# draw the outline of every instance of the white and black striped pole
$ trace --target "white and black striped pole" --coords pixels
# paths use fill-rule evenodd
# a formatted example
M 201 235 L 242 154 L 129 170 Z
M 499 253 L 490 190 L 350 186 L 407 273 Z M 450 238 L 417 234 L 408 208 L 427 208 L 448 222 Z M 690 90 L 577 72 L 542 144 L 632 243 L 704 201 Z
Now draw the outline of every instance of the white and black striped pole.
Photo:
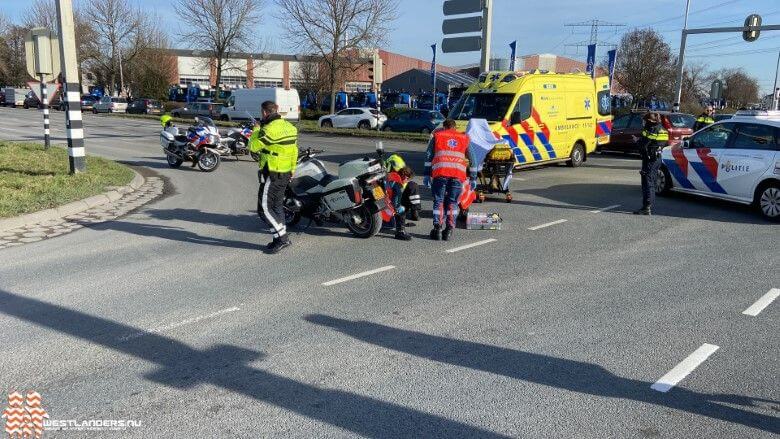
M 80 87 L 78 73 L 78 62 L 76 48 L 72 0 L 57 0 L 57 10 L 61 64 L 63 76 L 63 98 L 65 103 L 66 117 L 66 125 L 70 170 L 72 174 L 86 171 L 83 122 L 81 112 Z
M 48 93 L 45 81 L 44 75 L 40 75 L 41 91 L 41 98 L 44 121 L 44 131 L 45 149 L 49 149 L 50 145 L 50 120 L 48 100 Z

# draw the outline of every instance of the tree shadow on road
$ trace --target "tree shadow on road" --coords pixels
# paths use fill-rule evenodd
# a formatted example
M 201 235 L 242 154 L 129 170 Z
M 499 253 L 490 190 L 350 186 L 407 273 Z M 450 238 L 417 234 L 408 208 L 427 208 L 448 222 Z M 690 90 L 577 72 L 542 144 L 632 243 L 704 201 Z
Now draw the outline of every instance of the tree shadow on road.
M 221 247 L 251 250 L 257 250 L 262 247 L 256 244 L 240 241 L 229 240 L 199 235 L 179 228 L 159 225 L 139 223 L 119 220 L 121 221 L 111 221 L 87 226 L 94 230 L 113 230 L 143 236 L 151 236 L 160 238 L 188 243 Z
M 250 362 L 262 359 L 262 352 L 229 345 L 218 345 L 201 350 L 169 337 L 154 333 L 142 331 L 134 327 L 54 304 L 0 290 L 0 313 L 83 341 L 157 365 L 159 370 L 146 374 L 145 378 L 163 385 L 185 390 L 204 384 L 215 386 L 362 436 L 375 438 L 426 437 L 497 438 L 503 436 L 486 429 L 356 393 L 310 384 L 250 366 Z
M 332 329 L 361 341 L 388 349 L 430 360 L 490 373 L 547 386 L 590 395 L 631 400 L 665 407 L 774 433 L 780 433 L 780 421 L 775 417 L 729 407 L 722 404 L 735 404 L 753 408 L 757 402 L 776 404 L 780 402 L 762 400 L 738 395 L 704 394 L 677 387 L 668 393 L 662 393 L 649 389 L 652 383 L 617 376 L 599 365 L 516 350 L 400 329 L 370 322 L 345 320 L 324 315 L 315 314 L 303 317 L 306 321 Z

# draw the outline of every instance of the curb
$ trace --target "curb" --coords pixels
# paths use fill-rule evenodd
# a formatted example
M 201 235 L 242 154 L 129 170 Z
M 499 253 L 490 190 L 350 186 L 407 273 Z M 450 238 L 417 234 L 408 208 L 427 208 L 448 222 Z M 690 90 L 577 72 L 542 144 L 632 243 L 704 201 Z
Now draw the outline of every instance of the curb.
M 119 199 L 124 195 L 128 194 L 137 190 L 145 183 L 145 178 L 136 171 L 131 169 L 135 176 L 128 185 L 94 196 L 73 202 L 54 208 L 47 209 L 15 217 L 0 220 L 0 232 L 20 228 L 47 221 L 60 219 L 67 216 L 72 215 L 106 204 L 113 202 Z

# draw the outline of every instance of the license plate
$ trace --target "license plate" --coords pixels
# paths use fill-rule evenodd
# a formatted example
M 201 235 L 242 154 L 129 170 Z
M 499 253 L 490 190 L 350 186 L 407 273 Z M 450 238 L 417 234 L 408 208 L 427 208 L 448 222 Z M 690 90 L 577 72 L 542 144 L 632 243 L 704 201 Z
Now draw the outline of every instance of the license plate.
M 380 200 L 385 198 L 385 194 L 383 189 L 379 186 L 375 186 L 372 190 L 373 194 L 375 200 Z

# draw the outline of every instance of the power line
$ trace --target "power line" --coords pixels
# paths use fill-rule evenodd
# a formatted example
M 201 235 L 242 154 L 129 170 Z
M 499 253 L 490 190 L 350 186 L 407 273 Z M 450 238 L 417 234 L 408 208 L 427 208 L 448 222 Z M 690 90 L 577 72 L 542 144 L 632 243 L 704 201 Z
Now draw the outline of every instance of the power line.
M 703 54 L 688 56 L 688 58 L 716 57 L 725 56 L 738 56 L 755 54 L 762 53 L 777 52 L 780 48 L 780 47 L 774 47 L 776 48 L 758 49 L 747 51 L 743 51 L 720 53 L 715 53 Z
M 612 27 L 617 28 L 626 26 L 625 24 L 613 23 L 604 21 L 597 19 L 575 23 L 564 24 L 564 27 L 590 27 L 590 40 L 571 44 L 566 44 L 565 47 L 582 47 L 590 45 L 605 46 L 610 46 L 614 47 L 614 44 L 610 44 L 609 42 L 600 41 L 598 36 L 599 34 L 599 29 L 605 27 Z
M 730 0 L 714 5 L 698 10 L 690 12 L 688 15 L 692 15 L 697 14 L 718 8 L 724 6 L 731 4 L 736 3 L 741 0 Z M 650 26 L 680 19 L 684 18 L 684 15 L 677 15 L 679 16 L 670 17 L 654 22 L 648 23 L 643 25 L 639 25 L 639 27 L 646 27 Z

